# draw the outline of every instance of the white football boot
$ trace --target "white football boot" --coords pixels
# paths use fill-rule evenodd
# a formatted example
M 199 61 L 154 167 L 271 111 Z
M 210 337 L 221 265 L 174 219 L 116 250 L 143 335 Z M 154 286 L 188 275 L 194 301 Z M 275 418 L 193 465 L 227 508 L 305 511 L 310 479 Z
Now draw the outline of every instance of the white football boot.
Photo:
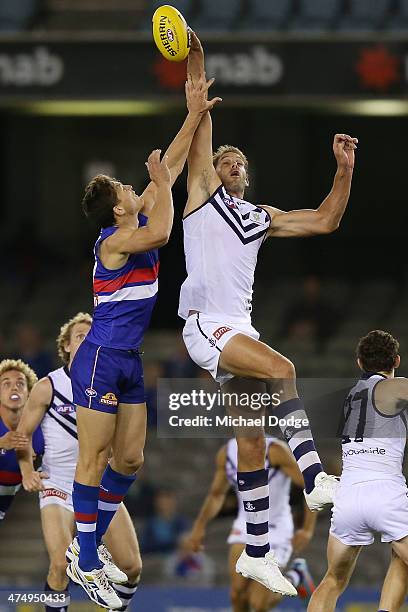
M 312 491 L 309 493 L 303 492 L 309 509 L 313 512 L 320 511 L 327 505 L 332 505 L 334 502 L 334 498 L 336 490 L 339 484 L 339 479 L 335 476 L 329 475 L 324 472 L 320 472 L 315 478 L 315 485 Z
M 268 552 L 265 557 L 257 558 L 248 556 L 244 549 L 236 564 L 236 572 L 247 578 L 252 579 L 260 583 L 271 591 L 278 593 L 282 595 L 297 596 L 297 591 L 294 587 L 282 574 L 272 552 Z
M 103 542 L 98 548 L 98 557 L 103 564 L 103 568 L 107 578 L 111 582 L 119 584 L 125 584 L 128 580 L 127 575 L 118 568 L 114 563 L 112 557 Z M 66 551 L 66 558 L 68 562 L 70 562 L 79 557 L 80 549 L 78 538 L 76 536 Z
M 79 560 L 76 556 L 69 564 L 66 571 L 69 578 L 74 582 L 83 588 L 90 599 L 99 606 L 112 610 L 119 610 L 123 605 L 121 600 L 113 589 L 106 576 L 103 569 L 95 569 L 88 571 L 83 571 L 79 566 Z

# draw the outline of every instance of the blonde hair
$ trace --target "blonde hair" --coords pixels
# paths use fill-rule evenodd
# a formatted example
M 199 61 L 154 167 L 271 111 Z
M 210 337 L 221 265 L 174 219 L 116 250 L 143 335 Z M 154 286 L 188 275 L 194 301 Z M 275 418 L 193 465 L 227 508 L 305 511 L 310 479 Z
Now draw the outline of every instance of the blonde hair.
M 21 373 L 25 376 L 27 384 L 28 391 L 30 391 L 38 379 L 33 369 L 27 364 L 20 359 L 15 360 L 13 359 L 5 359 L 0 362 L 0 377 L 8 371 L 15 370 Z
M 235 153 L 241 157 L 245 165 L 245 169 L 248 170 L 248 160 L 244 153 L 238 148 L 234 146 L 230 145 L 221 145 L 213 155 L 213 164 L 215 168 L 221 158 L 221 157 L 228 153 Z
M 61 326 L 60 332 L 56 342 L 57 344 L 58 355 L 65 365 L 69 363 L 70 354 L 65 350 L 65 344 L 70 341 L 70 338 L 72 327 L 77 324 L 92 324 L 92 317 L 88 313 L 80 312 L 77 314 L 67 322 Z

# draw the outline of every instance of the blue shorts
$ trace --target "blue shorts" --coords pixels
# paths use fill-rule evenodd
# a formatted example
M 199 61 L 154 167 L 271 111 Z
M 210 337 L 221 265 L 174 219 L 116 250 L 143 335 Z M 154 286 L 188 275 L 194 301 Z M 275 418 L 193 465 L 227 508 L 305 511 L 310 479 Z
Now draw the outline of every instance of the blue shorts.
M 80 346 L 74 358 L 70 371 L 73 394 L 73 402 L 77 405 L 104 412 L 116 414 L 119 403 L 134 404 L 145 403 L 145 396 L 142 361 L 137 350 L 132 351 L 115 349 L 99 346 L 85 339 Z

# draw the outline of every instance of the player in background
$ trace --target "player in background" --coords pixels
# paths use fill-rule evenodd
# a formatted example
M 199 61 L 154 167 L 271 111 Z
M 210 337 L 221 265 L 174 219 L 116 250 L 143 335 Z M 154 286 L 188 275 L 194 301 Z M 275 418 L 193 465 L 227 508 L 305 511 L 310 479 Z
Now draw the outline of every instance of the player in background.
M 242 496 L 237 485 L 237 441 L 232 439 L 218 451 L 216 459 L 216 469 L 210 489 L 192 529 L 190 536 L 190 544 L 195 553 L 202 549 L 208 523 L 218 515 L 224 503 L 228 491 L 231 485 L 236 492 L 238 505 L 238 514 L 232 526 L 228 541 L 230 546 L 229 563 L 231 582 L 231 601 L 233 612 L 266 612 L 277 605 L 283 596 L 273 593 L 258 582 L 247 579 L 236 573 L 235 566 L 238 559 L 245 547 L 246 539 L 246 529 L 244 508 L 242 502 Z M 313 536 L 317 516 L 309 510 L 305 501 L 304 519 L 302 527 L 294 533 L 294 525 L 289 500 L 291 482 L 298 487 L 305 487 L 302 475 L 292 454 L 286 444 L 274 438 L 267 437 L 266 442 L 266 452 L 265 467 L 268 471 L 270 505 L 267 518 L 269 526 L 269 542 L 280 567 L 285 569 L 293 551 L 298 554 L 305 548 Z M 306 599 L 313 593 L 314 585 L 309 573 L 305 559 L 294 559 L 288 571 L 285 575 L 297 590 L 301 598 Z
M 45 445 L 42 466 L 48 476 L 44 481 L 34 469 L 31 454 L 24 451 L 19 451 L 19 462 L 23 478 L 23 487 L 28 491 L 40 491 L 39 498 L 44 539 L 50 560 L 49 570 L 44 590 L 49 593 L 65 593 L 65 604 L 59 608 L 46 606 L 47 612 L 66 612 L 69 604 L 66 551 L 73 539 L 75 528 L 74 511 L 72 503 L 72 489 L 78 454 L 78 447 L 75 406 L 73 402 L 70 374 L 70 368 L 76 352 L 89 331 L 93 319 L 86 313 L 78 313 L 62 326 L 57 341 L 58 354 L 64 365 L 36 383 L 31 392 L 19 425 L 19 432 L 30 439 L 33 431 L 41 424 Z M 121 610 L 126 610 L 136 590 L 140 579 L 141 561 L 137 539 L 133 524 L 124 505 L 121 504 L 104 538 L 98 549 L 99 556 L 104 564 L 105 572 L 109 575 L 112 561 L 110 551 L 121 570 L 128 576 L 128 583 L 114 587 L 123 604 Z
M 16 451 L 25 450 L 32 457 L 33 452 L 37 455 L 42 455 L 44 450 L 44 442 L 40 427 L 34 430 L 32 440 L 32 448 L 27 436 L 17 430 L 24 406 L 27 400 L 30 391 L 37 380 L 37 376 L 31 368 L 21 360 L 6 359 L 0 362 L 0 521 L 4 518 L 11 505 L 15 495 L 21 487 L 22 477 L 17 458 Z M 38 475 L 38 479 L 42 478 Z
M 331 233 L 338 228 L 349 200 L 357 139 L 339 133 L 334 137 L 333 150 L 337 163 L 337 170 L 331 191 L 316 210 L 295 210 L 287 213 L 270 206 L 257 206 L 243 200 L 249 182 L 247 158 L 238 148 L 227 145 L 220 147 L 213 156 L 211 116 L 208 112 L 202 119 L 194 137 L 188 158 L 188 198 L 183 221 L 187 278 L 181 288 L 179 314 L 186 322 L 183 332 L 184 341 L 192 359 L 222 384 L 234 377 L 265 381 L 270 394 L 280 393 L 280 404 L 273 412 L 286 423 L 291 417 L 306 419 L 303 403 L 297 395 L 295 366 L 288 359 L 259 340 L 259 334 L 251 324 L 252 289 L 258 252 L 265 239 L 271 237 L 300 237 Z M 277 593 L 296 595 L 296 591 L 281 574 L 269 548 L 266 522 L 258 522 L 258 510 L 269 500 L 267 472 L 264 468 L 265 446 L 264 433 L 253 436 L 242 436 L 238 441 L 238 484 L 245 502 L 250 501 L 256 511 L 246 511 L 248 543 L 237 563 L 237 572 L 254 578 Z M 337 480 L 324 472 L 309 427 L 296 428 L 283 426 L 282 432 L 296 459 L 304 478 L 306 500 L 311 510 L 317 510 L 332 502 Z M 198 38 L 192 33 L 192 45 L 188 60 L 188 72 L 194 82 L 204 76 L 204 54 Z
M 408 404 L 408 378 L 395 378 L 395 370 L 400 366 L 399 342 L 387 332 L 374 330 L 360 340 L 356 352 L 358 365 L 363 375 L 350 392 L 345 403 L 342 449 L 343 467 L 340 484 L 336 493 L 327 551 L 328 563 L 327 573 L 313 595 L 308 608 L 309 612 L 331 612 L 335 610 L 337 599 L 346 588 L 352 574 L 362 547 L 372 544 L 376 533 L 381 534 L 381 542 L 390 543 L 394 552 L 402 562 L 408 563 L 408 489 L 402 471 L 402 467 L 407 431 L 406 411 Z M 407 591 L 399 562 L 392 561 L 385 585 L 381 605 L 390 605 L 391 578 L 398 578 L 391 600 L 399 603 Z M 394 612 L 397 608 L 391 607 L 380 610 Z
M 103 607 L 119 609 L 122 603 L 108 581 L 98 554 L 98 547 L 121 501 L 136 478 L 136 473 L 142 464 L 146 432 L 146 410 L 140 349 L 157 296 L 158 284 L 158 248 L 168 241 L 173 221 L 172 185 L 183 168 L 194 133 L 202 117 L 219 99 L 207 101 L 207 91 L 211 83 L 203 80 L 193 85 L 190 79 L 186 84 L 188 115 L 181 129 L 161 161 L 158 149 L 150 155 L 147 164 L 151 182 L 140 198 L 130 186 L 105 176 L 96 176 L 86 189 L 83 205 L 86 216 L 102 230 L 94 248 L 95 262 L 93 282 L 95 302 L 94 318 L 88 335 L 77 351 L 71 367 L 73 398 L 77 408 L 79 454 L 72 494 L 80 549 L 79 558 L 75 556 L 75 542 L 66 553 L 73 558 L 66 571 L 70 578 L 82 586 L 92 600 Z M 127 582 L 127 575 L 116 568 L 115 582 Z M 149 219 L 142 213 L 149 213 Z

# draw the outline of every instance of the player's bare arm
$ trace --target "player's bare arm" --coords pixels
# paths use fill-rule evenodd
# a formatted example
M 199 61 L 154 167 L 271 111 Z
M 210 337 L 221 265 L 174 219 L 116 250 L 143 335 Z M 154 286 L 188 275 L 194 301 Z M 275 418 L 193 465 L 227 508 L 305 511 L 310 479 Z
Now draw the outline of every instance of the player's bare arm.
M 226 460 L 226 448 L 224 445 L 218 452 L 216 458 L 216 467 L 213 479 L 208 493 L 205 499 L 198 516 L 194 523 L 190 536 L 190 545 L 193 551 L 200 551 L 203 547 L 203 540 L 205 535 L 207 524 L 218 515 L 224 503 L 226 495 L 230 486 L 226 476 L 225 468 Z
M 277 467 L 291 479 L 294 485 L 303 489 L 304 485 L 303 477 L 294 457 L 290 450 L 284 442 L 278 441 L 270 445 L 268 458 L 271 465 Z M 295 552 L 300 553 L 308 544 L 312 538 L 314 533 L 317 518 L 317 514 L 310 511 L 305 501 L 304 506 L 303 522 L 301 528 L 295 531 L 292 543 Z
M 185 89 L 188 112 L 187 116 L 182 127 L 166 151 L 171 178 L 171 185 L 173 186 L 176 180 L 181 173 L 184 167 L 194 134 L 203 116 L 215 106 L 221 99 L 216 97 L 208 102 L 208 91 L 215 79 L 207 81 L 203 72 L 197 79 L 193 80 L 190 74 L 188 74 Z M 141 196 L 143 203 L 142 213 L 149 215 L 156 200 L 156 187 L 153 181 L 146 188 Z
M 386 379 L 377 384 L 374 390 L 374 396 L 376 407 L 381 413 L 388 416 L 392 416 L 408 410 L 408 379 L 406 378 L 399 377 Z
M 146 164 L 151 180 L 155 183 L 157 191 L 157 203 L 150 216 L 149 222 L 146 226 L 134 228 L 132 221 L 128 224 L 120 225 L 115 233 L 101 243 L 100 256 L 105 266 L 110 269 L 116 269 L 125 264 L 130 254 L 146 252 L 165 245 L 169 238 L 173 221 L 173 203 L 171 189 L 171 178 L 165 155 L 160 162 L 160 150 L 154 150 L 150 155 Z M 126 213 L 119 203 L 113 209 L 116 215 L 125 215 Z M 137 199 L 137 195 L 132 196 Z
M 192 212 L 204 203 L 213 192 L 221 185 L 221 181 L 217 174 L 213 165 L 212 124 L 210 113 L 206 113 L 202 118 L 200 123 L 194 135 L 188 156 L 188 178 L 187 182 L 188 196 L 188 200 L 184 212 L 184 216 Z M 191 42 L 191 50 L 188 57 L 187 71 L 193 82 L 197 82 L 205 75 L 204 60 L 204 53 L 201 43 L 195 33 L 192 31 Z
M 31 446 L 31 440 L 34 432 L 40 424 L 52 399 L 52 386 L 49 379 L 46 377 L 36 383 L 31 391 L 27 402 L 23 410 L 22 416 L 18 426 L 18 431 L 29 439 L 30 443 L 29 447 L 25 449 L 17 451 L 17 456 L 22 477 L 23 488 L 27 491 L 33 492 L 43 490 L 42 479 L 47 478 L 47 474 L 35 470 L 33 463 L 33 456 Z
M 337 170 L 331 191 L 325 199 L 317 209 L 306 209 L 287 212 L 268 206 L 263 207 L 268 211 L 271 217 L 271 224 L 268 233 L 268 237 L 301 237 L 332 233 L 338 228 L 347 206 L 350 194 L 353 171 L 358 140 L 348 135 L 336 133 L 333 144 L 333 150 L 337 163 Z

